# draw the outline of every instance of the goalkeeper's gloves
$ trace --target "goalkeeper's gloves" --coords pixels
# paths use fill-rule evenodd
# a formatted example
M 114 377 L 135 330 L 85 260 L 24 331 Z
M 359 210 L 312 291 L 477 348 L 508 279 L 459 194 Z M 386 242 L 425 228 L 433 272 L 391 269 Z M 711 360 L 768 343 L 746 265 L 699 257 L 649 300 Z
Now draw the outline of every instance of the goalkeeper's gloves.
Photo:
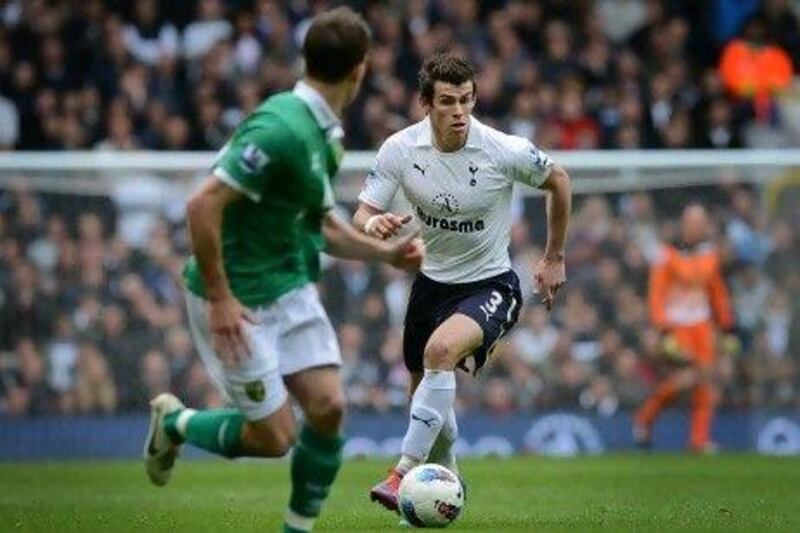
M 736 357 L 740 355 L 742 351 L 742 344 L 737 335 L 731 331 L 729 331 L 722 334 L 719 339 L 719 344 L 721 352 L 728 357 Z
M 667 332 L 662 335 L 660 346 L 663 356 L 668 360 L 677 363 L 687 363 L 690 359 L 681 347 L 675 335 L 672 333 Z

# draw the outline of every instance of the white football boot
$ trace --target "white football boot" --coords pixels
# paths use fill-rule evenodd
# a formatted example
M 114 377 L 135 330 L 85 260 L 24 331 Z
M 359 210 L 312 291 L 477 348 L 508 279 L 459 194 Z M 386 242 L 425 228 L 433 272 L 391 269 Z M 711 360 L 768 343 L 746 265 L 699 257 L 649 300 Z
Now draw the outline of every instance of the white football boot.
M 166 415 L 177 410 L 185 408 L 184 404 L 172 394 L 164 393 L 150 401 L 151 410 L 149 430 L 143 448 L 143 456 L 148 477 L 154 485 L 163 486 L 169 481 L 175 461 L 179 454 L 180 445 L 174 443 L 166 432 L 164 424 L 164 419 Z

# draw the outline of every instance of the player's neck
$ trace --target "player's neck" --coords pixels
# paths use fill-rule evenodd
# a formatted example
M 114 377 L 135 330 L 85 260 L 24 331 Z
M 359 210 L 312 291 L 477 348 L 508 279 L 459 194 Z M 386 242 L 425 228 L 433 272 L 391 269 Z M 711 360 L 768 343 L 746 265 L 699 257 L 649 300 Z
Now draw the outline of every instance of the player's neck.
M 469 129 L 465 130 L 463 134 L 450 134 L 452 135 L 440 134 L 434 127 L 432 139 L 434 147 L 441 152 L 456 152 L 466 145 Z
M 349 89 L 343 84 L 330 85 L 308 77 L 305 77 L 303 81 L 319 93 L 326 102 L 335 115 L 340 119 L 343 117 L 345 109 L 349 102 Z

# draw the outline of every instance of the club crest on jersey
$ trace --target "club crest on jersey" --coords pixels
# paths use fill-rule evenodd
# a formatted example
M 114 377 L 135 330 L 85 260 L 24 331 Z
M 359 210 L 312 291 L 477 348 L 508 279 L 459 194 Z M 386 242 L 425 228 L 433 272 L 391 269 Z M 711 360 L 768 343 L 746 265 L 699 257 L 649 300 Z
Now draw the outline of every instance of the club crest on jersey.
M 433 205 L 439 209 L 439 212 L 447 216 L 458 215 L 460 207 L 458 201 L 452 194 L 446 193 L 438 193 L 432 200 Z
M 476 175 L 476 174 L 479 169 L 480 168 L 476 165 L 471 161 L 470 160 L 468 169 L 471 175 L 470 183 L 469 181 L 470 186 L 474 186 L 477 184 Z
M 258 380 L 246 383 L 244 388 L 246 394 L 248 398 L 254 402 L 261 402 L 265 399 L 266 393 L 265 386 L 263 381 Z
M 242 150 L 239 162 L 239 166 L 245 171 L 249 173 L 254 173 L 262 170 L 269 163 L 269 158 L 259 147 L 254 144 L 249 144 Z

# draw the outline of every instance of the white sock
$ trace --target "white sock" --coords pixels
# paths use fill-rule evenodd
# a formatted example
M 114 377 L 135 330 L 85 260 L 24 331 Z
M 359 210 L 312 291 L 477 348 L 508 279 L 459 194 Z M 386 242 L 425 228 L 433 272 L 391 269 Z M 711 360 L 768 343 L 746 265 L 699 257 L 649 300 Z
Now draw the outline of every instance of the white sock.
M 187 429 L 188 422 L 197 412 L 195 409 L 185 408 L 178 415 L 175 425 L 177 431 L 181 437 L 185 438 Z
M 437 438 L 428 456 L 428 461 L 439 464 L 447 468 L 457 475 L 459 474 L 454 446 L 458 436 L 458 428 L 454 410 L 451 408 L 444 422 Z
M 315 518 L 301 516 L 290 509 L 287 509 L 285 516 L 285 524 L 297 530 L 311 532 L 315 521 Z
M 452 408 L 455 397 L 456 381 L 454 371 L 439 371 L 426 369 L 423 377 L 413 396 L 411 404 L 409 425 L 401 447 L 403 457 L 398 465 L 398 470 L 415 460 L 418 464 L 427 458 L 444 422 Z

